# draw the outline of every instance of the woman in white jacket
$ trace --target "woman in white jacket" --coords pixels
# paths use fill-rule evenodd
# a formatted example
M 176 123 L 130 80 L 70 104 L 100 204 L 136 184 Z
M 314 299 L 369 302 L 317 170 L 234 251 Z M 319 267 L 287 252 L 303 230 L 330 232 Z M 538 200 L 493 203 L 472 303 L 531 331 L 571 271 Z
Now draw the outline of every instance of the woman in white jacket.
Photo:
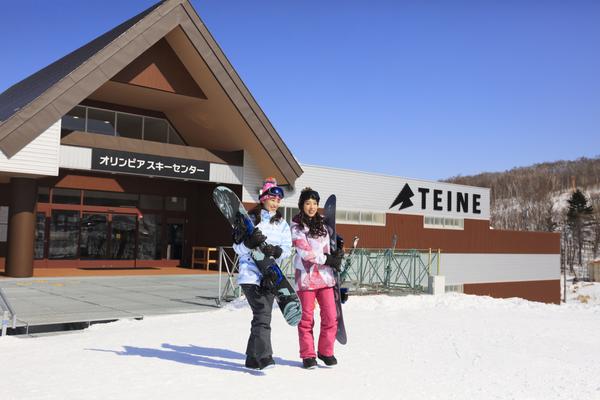
M 272 355 L 271 338 L 271 313 L 275 296 L 270 290 L 263 290 L 262 286 L 267 286 L 262 275 L 251 254 L 253 249 L 260 247 L 262 252 L 268 257 L 273 257 L 278 264 L 291 253 L 291 236 L 289 226 L 278 209 L 284 194 L 274 178 L 267 178 L 259 195 L 260 204 L 249 213 L 256 227 L 253 234 L 244 239 L 242 243 L 234 244 L 234 249 L 240 257 L 239 266 L 238 283 L 241 287 L 253 313 L 250 336 L 247 343 L 245 367 L 253 369 L 265 369 L 275 365 Z

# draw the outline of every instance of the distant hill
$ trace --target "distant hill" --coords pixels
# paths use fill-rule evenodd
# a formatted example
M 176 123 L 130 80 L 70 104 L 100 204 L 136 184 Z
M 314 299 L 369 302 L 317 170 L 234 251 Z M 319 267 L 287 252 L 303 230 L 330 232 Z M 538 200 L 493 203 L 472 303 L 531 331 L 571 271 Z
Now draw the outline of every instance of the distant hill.
M 600 156 L 593 158 L 582 158 L 572 161 L 559 161 L 536 164 L 526 167 L 520 167 L 502 172 L 486 173 L 470 176 L 462 176 L 450 177 L 446 182 L 492 188 L 492 202 L 499 199 L 518 198 L 525 200 L 542 200 L 548 195 L 560 192 L 566 192 L 572 189 L 572 178 L 575 179 L 576 186 L 582 190 L 600 186 Z
M 571 161 L 559 161 L 536 164 L 531 166 L 514 168 L 505 172 L 483 173 L 471 176 L 456 176 L 445 180 L 446 182 L 491 188 L 491 226 L 496 229 L 517 230 L 554 231 L 564 233 L 566 220 L 567 202 L 573 191 L 573 185 L 585 194 L 594 210 L 594 215 L 586 229 L 585 250 L 585 262 L 600 255 L 599 243 L 600 239 L 600 156 L 593 158 L 581 158 Z

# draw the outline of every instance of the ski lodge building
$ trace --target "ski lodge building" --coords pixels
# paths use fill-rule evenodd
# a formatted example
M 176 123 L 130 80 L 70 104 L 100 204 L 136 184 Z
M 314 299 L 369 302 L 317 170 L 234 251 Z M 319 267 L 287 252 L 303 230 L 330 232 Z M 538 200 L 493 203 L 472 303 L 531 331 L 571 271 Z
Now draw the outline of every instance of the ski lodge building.
M 489 228 L 490 198 L 489 189 L 299 164 L 269 121 L 189 2 L 182 0 L 164 0 L 20 82 L 0 94 L 0 268 L 10 277 L 29 277 L 39 268 L 125 268 L 190 266 L 192 246 L 230 246 L 230 229 L 212 202 L 211 193 L 216 185 L 227 184 L 250 206 L 257 202 L 258 189 L 266 176 L 273 176 L 288 190 L 282 206 L 288 220 L 296 211 L 299 190 L 308 185 L 321 193 L 323 199 L 333 192 L 338 196 L 338 231 L 348 239 L 358 235 L 363 248 L 388 248 L 397 234 L 396 248 L 441 249 L 441 271 L 448 286 L 458 287 L 465 293 L 507 297 L 516 296 L 538 301 L 560 303 L 560 236 L 552 233 L 498 231 Z

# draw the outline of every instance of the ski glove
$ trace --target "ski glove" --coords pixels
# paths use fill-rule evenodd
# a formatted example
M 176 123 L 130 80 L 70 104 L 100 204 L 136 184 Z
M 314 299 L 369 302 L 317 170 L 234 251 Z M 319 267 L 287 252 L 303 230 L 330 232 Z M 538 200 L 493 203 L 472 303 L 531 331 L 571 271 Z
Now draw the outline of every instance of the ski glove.
M 233 241 L 235 244 L 239 244 L 243 242 L 247 235 L 247 228 L 245 220 L 243 216 L 238 212 L 236 216 L 232 236 Z
M 276 271 L 273 267 L 269 267 L 264 271 L 262 279 L 260 285 L 261 290 L 265 293 L 275 293 L 276 291 L 277 283 L 278 279 L 278 275 Z
M 270 257 L 274 257 L 272 258 L 277 259 L 282 256 L 281 255 L 283 251 L 281 247 L 276 245 L 273 245 L 267 244 L 261 248 L 261 250 L 265 256 Z
M 261 245 L 268 238 L 264 235 L 263 235 L 259 228 L 255 228 L 251 235 L 250 235 L 244 239 L 244 245 L 249 249 L 254 249 Z
M 339 251 L 336 251 L 331 254 L 327 254 L 326 256 L 326 260 L 325 265 L 327 265 L 339 272 L 341 268 L 341 264 L 343 256 L 343 252 Z

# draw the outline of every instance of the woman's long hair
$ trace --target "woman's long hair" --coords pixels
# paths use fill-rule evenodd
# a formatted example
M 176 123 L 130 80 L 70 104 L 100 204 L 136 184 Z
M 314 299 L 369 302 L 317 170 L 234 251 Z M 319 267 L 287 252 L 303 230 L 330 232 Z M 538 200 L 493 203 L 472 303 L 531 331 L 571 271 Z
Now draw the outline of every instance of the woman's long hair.
M 308 235 L 309 236 L 314 238 L 327 235 L 327 231 L 325 226 L 323 217 L 317 212 L 315 216 L 311 218 L 305 213 L 303 209 L 300 209 L 300 211 L 295 217 L 294 215 L 293 221 L 301 225 L 309 230 Z
M 262 203 L 259 203 L 251 210 L 247 213 L 254 219 L 254 224 L 257 225 L 261 222 L 261 212 L 264 208 L 263 209 Z M 278 209 L 275 214 L 270 220 L 270 223 L 273 224 L 277 223 L 284 217 Z

